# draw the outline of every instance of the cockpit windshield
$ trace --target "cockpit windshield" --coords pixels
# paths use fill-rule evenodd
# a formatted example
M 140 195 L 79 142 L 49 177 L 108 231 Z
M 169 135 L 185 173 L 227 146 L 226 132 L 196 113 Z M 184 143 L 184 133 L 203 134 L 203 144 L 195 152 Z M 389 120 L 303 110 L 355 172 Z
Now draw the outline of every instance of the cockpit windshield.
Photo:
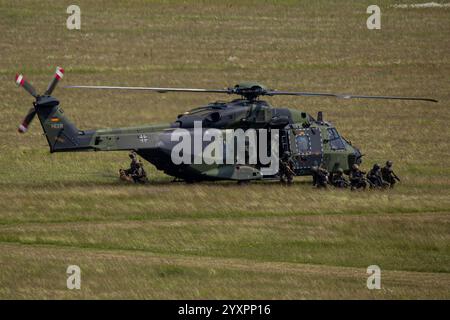
M 330 143 L 331 149 L 336 150 L 344 150 L 345 148 L 345 144 L 344 142 L 335 128 L 329 128 L 328 130 L 327 128 L 328 134 L 328 138 Z

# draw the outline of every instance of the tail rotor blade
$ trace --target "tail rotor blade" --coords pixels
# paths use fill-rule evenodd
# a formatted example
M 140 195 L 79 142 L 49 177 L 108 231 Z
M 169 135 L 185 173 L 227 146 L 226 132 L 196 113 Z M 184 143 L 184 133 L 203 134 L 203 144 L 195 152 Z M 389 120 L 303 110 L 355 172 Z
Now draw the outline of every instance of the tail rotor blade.
M 55 73 L 54 77 L 49 84 L 49 85 L 45 93 L 45 95 L 51 95 L 56 86 L 60 79 L 62 79 L 64 74 L 64 69 L 60 67 L 57 67 Z
M 35 107 L 31 108 L 22 122 L 19 127 L 18 130 L 19 133 L 24 133 L 27 131 L 30 124 L 34 118 L 36 114 Z
M 36 91 L 32 85 L 28 82 L 22 74 L 17 74 L 15 80 L 17 86 L 21 86 L 22 87 L 34 97 L 37 98 L 38 95 L 37 95 Z

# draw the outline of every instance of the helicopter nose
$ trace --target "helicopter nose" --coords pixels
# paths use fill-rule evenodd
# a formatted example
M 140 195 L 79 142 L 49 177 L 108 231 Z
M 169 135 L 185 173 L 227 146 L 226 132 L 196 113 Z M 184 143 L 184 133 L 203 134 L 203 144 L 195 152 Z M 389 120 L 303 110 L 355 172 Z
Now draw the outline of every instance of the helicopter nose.
M 353 148 L 353 152 L 349 153 L 348 158 L 348 167 L 350 168 L 355 164 L 360 165 L 362 162 L 362 157 L 363 155 L 361 154 L 360 150 L 354 147 L 351 148 Z
M 355 163 L 359 165 L 362 163 L 362 156 L 363 156 L 359 149 L 355 148 L 354 149 L 354 153 Z

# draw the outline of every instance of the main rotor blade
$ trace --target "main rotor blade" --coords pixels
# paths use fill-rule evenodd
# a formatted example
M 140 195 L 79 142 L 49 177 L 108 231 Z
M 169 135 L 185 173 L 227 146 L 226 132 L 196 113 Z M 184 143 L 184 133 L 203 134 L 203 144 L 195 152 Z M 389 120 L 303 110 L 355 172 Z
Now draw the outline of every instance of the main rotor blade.
M 45 95 L 51 95 L 56 86 L 60 79 L 62 79 L 64 74 L 64 69 L 60 67 L 57 67 L 55 73 L 54 77 L 49 84 L 49 85 L 45 93 Z
M 169 88 L 147 87 L 132 87 L 110 86 L 93 86 L 77 85 L 75 86 L 65 86 L 64 88 L 94 89 L 119 90 L 151 91 L 160 93 L 171 92 L 185 92 L 210 93 L 242 94 L 243 93 L 232 88 L 226 89 L 206 89 L 184 88 Z M 355 98 L 364 99 L 386 99 L 409 100 L 417 100 L 437 102 L 437 100 L 428 98 L 410 97 L 382 96 L 353 95 L 345 94 L 326 93 L 304 92 L 273 91 L 264 91 L 258 92 L 258 95 L 274 96 L 279 95 L 302 96 L 312 97 L 316 96 L 333 97 L 345 99 L 351 99 Z
M 173 92 L 187 92 L 208 93 L 233 93 L 227 89 L 206 89 L 184 88 L 168 88 L 146 87 L 132 87 L 110 86 L 86 86 L 80 85 L 82 86 L 67 86 L 63 87 L 66 88 L 95 89 L 118 90 L 126 90 L 147 91 L 151 91 L 160 93 Z
M 344 99 L 383 99 L 406 100 L 416 100 L 432 102 L 438 102 L 437 100 L 429 98 L 415 97 L 411 97 L 389 96 L 380 96 L 358 95 L 345 94 L 325 93 L 303 92 L 298 92 L 276 91 L 267 91 L 264 95 L 272 96 L 279 95 L 303 96 L 312 97 L 316 96 L 333 97 Z
M 361 99 L 381 99 L 402 100 L 408 100 L 425 101 L 438 103 L 438 100 L 430 98 L 418 97 L 411 97 L 391 96 L 376 96 L 356 95 L 342 95 L 338 98 L 349 99 L 354 99 L 352 98 Z
M 36 114 L 36 111 L 34 107 L 32 107 L 29 111 L 24 119 L 20 125 L 18 129 L 19 134 L 20 133 L 24 133 L 27 131 L 30 124 L 34 118 Z
M 37 95 L 36 91 L 32 85 L 28 82 L 22 74 L 16 74 L 15 81 L 17 85 L 22 87 L 34 97 L 37 98 L 38 95 Z

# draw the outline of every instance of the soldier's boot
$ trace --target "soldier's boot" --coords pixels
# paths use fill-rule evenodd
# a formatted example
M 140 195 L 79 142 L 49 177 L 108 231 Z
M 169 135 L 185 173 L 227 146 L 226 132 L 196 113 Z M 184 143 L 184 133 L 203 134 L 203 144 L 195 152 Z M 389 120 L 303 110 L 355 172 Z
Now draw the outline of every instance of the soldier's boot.
M 366 190 L 368 183 L 367 182 L 363 180 L 361 183 L 361 188 L 364 190 Z
M 374 189 L 380 186 L 378 184 L 375 180 L 369 179 L 367 179 L 365 182 L 367 183 L 370 189 Z
M 133 182 L 133 180 L 131 176 L 127 175 L 125 171 L 127 171 L 122 169 L 120 170 L 119 171 L 119 176 L 122 181 L 131 182 Z
M 291 175 L 290 174 L 287 178 L 287 185 L 292 185 L 293 183 L 293 176 Z

